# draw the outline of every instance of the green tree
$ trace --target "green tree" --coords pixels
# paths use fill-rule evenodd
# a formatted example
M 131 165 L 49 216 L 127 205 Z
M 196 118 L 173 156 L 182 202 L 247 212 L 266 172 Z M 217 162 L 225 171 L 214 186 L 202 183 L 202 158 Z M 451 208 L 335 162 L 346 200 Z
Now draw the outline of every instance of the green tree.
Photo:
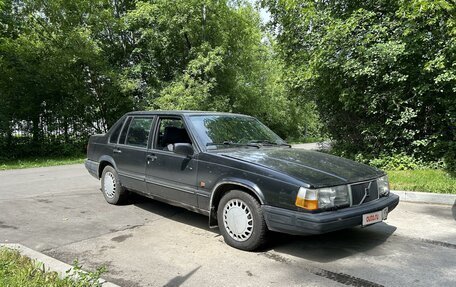
M 371 157 L 384 153 L 405 153 L 429 160 L 435 160 L 445 156 L 454 160 L 456 92 L 456 22 L 454 1 L 449 0 L 428 1 L 422 0 L 342 1 L 296 1 L 272 0 L 261 2 L 272 14 L 272 30 L 276 32 L 280 55 L 286 66 L 286 81 L 297 99 L 303 101 L 311 99 L 316 102 L 320 117 L 338 149 L 348 154 L 363 153 Z
M 317 131 L 316 119 L 311 107 L 288 96 L 290 90 L 284 84 L 282 73 L 284 64 L 274 51 L 276 41 L 263 31 L 258 11 L 249 1 L 167 0 L 142 1 L 126 0 L 71 0 L 2 0 L 0 7 L 0 134 L 2 149 L 0 157 L 22 156 L 65 152 L 68 146 L 77 146 L 82 150 L 88 134 L 105 132 L 124 112 L 141 109 L 196 109 L 246 113 L 256 116 L 276 130 L 281 136 L 289 137 Z M 14 129 L 24 131 L 23 137 L 12 137 Z
M 223 1 L 189 0 L 172 1 L 160 0 L 158 1 L 138 2 L 134 10 L 129 11 L 126 17 L 127 26 L 133 36 L 134 48 L 131 56 L 133 65 L 125 71 L 126 81 L 131 84 L 130 89 L 147 100 L 151 109 L 188 109 L 213 110 L 251 114 L 258 117 L 272 127 L 285 138 L 306 131 L 308 118 L 294 102 L 289 99 L 281 77 L 282 65 L 273 51 L 273 42 L 262 30 L 258 11 L 247 1 L 227 2 Z
M 76 2 L 62 1 L 6 1 L 1 10 L 0 59 L 1 74 L 0 79 L 0 95 L 2 102 L 0 109 L 2 133 L 7 139 L 7 156 L 24 156 L 48 152 L 43 146 L 54 146 L 48 142 L 55 136 L 48 136 L 44 140 L 44 134 L 53 131 L 63 133 L 65 143 L 69 143 L 69 133 L 73 134 L 74 140 L 84 142 L 88 133 L 103 132 L 117 119 L 120 113 L 133 109 L 132 97 L 126 96 L 121 87 L 118 74 L 122 67 L 122 59 L 118 58 L 119 50 L 126 48 L 115 41 L 114 37 L 121 38 L 121 23 L 116 16 L 117 6 L 112 6 L 112 1 L 80 1 Z M 23 149 L 19 147 L 13 148 L 9 142 L 12 128 L 19 125 L 20 130 L 33 134 L 33 145 Z

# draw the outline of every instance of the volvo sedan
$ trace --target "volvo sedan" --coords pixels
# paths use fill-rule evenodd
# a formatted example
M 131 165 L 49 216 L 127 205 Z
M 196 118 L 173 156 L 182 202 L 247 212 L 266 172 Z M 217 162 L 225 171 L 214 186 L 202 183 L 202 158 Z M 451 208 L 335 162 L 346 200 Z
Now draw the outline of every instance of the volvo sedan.
M 324 153 L 293 148 L 253 116 L 227 113 L 186 111 L 146 111 L 128 113 L 119 119 L 106 134 L 90 136 L 85 165 L 91 175 L 101 180 L 101 189 L 107 202 L 111 204 L 124 202 L 130 191 L 136 193 L 209 216 L 209 227 L 218 227 L 228 245 L 244 250 L 255 250 L 267 242 L 268 231 L 302 235 L 319 234 L 357 226 L 366 226 L 383 221 L 399 202 L 399 196 L 390 193 L 387 175 L 381 170 L 356 162 Z

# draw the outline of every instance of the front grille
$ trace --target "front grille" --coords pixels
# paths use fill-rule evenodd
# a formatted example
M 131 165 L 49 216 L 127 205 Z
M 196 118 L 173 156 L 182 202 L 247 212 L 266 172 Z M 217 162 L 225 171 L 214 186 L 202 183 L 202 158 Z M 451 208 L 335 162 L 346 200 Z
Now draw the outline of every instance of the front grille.
M 374 181 L 365 182 L 357 184 L 350 185 L 351 188 L 352 202 L 353 205 L 358 205 L 362 203 L 369 202 L 378 199 L 379 195 L 378 190 L 377 180 L 372 180 Z

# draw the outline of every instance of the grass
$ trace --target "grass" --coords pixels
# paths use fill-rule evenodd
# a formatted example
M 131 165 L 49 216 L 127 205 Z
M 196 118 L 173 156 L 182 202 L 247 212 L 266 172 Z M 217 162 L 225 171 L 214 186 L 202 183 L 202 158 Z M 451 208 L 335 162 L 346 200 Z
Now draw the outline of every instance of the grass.
M 428 192 L 435 193 L 439 193 L 456 194 L 456 177 L 441 169 L 424 169 L 422 170 L 409 170 L 391 171 L 387 171 L 390 181 L 391 189 L 395 190 Z
M 72 273 L 76 276 L 70 276 L 68 270 L 65 278 L 60 278 L 56 272 L 45 271 L 46 269 L 43 264 L 21 255 L 18 251 L 6 248 L 0 248 L 0 286 L 21 287 L 49 286 L 58 287 L 89 287 L 102 286 L 98 281 L 102 273 L 106 272 L 106 268 L 100 268 L 93 272 L 84 272 L 76 261 Z
M 0 170 L 19 169 L 28 168 L 43 167 L 61 165 L 72 164 L 83 163 L 84 159 L 83 155 L 78 156 L 62 157 L 37 158 L 33 158 L 10 160 L 0 160 Z

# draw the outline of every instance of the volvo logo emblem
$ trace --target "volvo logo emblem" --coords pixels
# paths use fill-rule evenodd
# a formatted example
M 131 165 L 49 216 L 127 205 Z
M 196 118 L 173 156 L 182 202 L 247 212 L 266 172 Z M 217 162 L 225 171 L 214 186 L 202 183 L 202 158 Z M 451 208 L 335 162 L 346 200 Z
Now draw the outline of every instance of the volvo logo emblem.
M 370 196 L 370 189 L 372 182 L 372 180 L 367 187 L 365 189 L 365 196 L 368 197 Z

